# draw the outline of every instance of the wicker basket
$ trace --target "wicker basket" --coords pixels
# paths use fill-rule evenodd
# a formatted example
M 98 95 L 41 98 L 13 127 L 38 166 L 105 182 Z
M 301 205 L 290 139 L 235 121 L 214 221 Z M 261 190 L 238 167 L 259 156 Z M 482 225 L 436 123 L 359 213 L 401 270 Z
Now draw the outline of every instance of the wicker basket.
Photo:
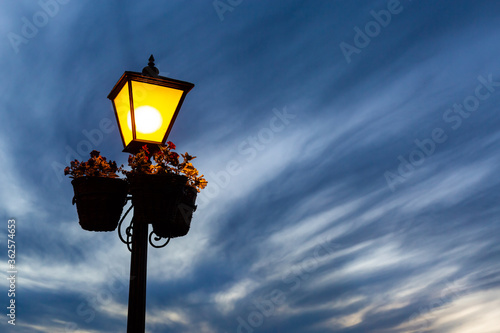
M 124 180 L 115 178 L 95 177 L 83 177 L 72 180 L 74 191 L 73 205 L 76 203 L 80 226 L 84 229 L 91 231 L 111 231 L 115 230 L 119 221 L 126 199 L 128 183 Z
M 179 175 L 139 175 L 129 176 L 130 190 L 134 207 L 134 215 L 137 219 L 137 223 L 145 223 L 152 224 L 154 233 L 158 236 L 165 238 L 171 238 L 184 236 L 188 233 L 193 213 L 196 209 L 195 203 L 197 191 L 193 188 L 186 185 L 187 181 L 187 177 Z

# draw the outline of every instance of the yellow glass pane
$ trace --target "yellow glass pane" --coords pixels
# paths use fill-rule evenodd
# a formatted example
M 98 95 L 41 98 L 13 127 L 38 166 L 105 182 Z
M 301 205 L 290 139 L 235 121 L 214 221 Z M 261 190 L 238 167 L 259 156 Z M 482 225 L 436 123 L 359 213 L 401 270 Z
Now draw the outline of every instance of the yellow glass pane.
M 132 140 L 133 136 L 131 128 L 127 124 L 127 118 L 130 113 L 130 107 L 129 92 L 128 83 L 126 83 L 117 95 L 113 102 L 114 103 L 118 118 L 121 133 L 122 133 L 125 144 L 125 146 L 129 144 Z
M 183 93 L 182 90 L 150 84 L 148 83 L 132 81 L 132 89 L 134 108 L 134 116 L 136 124 L 136 139 L 161 143 L 170 124 Z M 130 115 L 127 115 L 128 119 L 128 124 L 127 128 L 131 128 L 131 124 Z

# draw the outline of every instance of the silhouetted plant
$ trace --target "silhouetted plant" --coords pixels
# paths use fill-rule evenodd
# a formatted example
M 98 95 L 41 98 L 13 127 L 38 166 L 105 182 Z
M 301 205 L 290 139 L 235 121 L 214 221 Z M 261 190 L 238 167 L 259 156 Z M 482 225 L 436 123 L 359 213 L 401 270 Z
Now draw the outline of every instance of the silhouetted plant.
M 64 174 L 69 176 L 71 178 L 78 178 L 88 176 L 111 178 L 117 178 L 119 172 L 123 172 L 123 165 L 118 167 L 115 161 L 107 161 L 105 157 L 101 156 L 99 151 L 93 150 L 90 154 L 91 158 L 85 162 L 81 162 L 75 159 L 75 160 L 70 162 L 70 166 L 67 166 L 64 170 Z
M 158 146 L 158 150 L 153 153 L 151 153 L 148 147 L 145 144 L 136 155 L 130 155 L 128 159 L 128 163 L 131 168 L 130 172 L 126 170 L 122 171 L 127 175 L 127 177 L 140 174 L 155 174 L 159 175 L 166 174 L 184 175 L 188 178 L 187 185 L 194 188 L 199 192 L 207 186 L 207 181 L 203 178 L 204 175 L 199 176 L 199 172 L 193 165 L 191 161 L 197 157 L 192 156 L 187 153 L 181 154 L 182 158 L 182 162 L 178 159 L 180 158 L 179 154 L 173 151 L 176 147 L 173 143 L 169 141 L 166 146 Z

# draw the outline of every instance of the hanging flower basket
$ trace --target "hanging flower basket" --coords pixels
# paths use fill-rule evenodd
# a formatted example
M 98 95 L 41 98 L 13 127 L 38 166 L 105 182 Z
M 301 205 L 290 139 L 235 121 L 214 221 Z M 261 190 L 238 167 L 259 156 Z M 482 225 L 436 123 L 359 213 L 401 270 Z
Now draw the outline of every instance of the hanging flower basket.
M 129 156 L 130 171 L 124 171 L 129 182 L 134 208 L 134 215 L 137 219 L 137 223 L 153 224 L 153 233 L 162 238 L 171 238 L 185 236 L 189 231 L 193 213 L 196 209 L 195 203 L 197 194 L 200 190 L 206 187 L 207 183 L 203 176 L 198 174 L 198 170 L 190 163 L 195 157 L 186 153 L 181 155 L 184 161 L 179 160 L 180 155 L 173 151 L 176 147 L 170 140 L 166 146 L 159 145 L 152 152 L 146 144 L 134 155 Z
M 91 231 L 111 231 L 115 230 L 119 221 L 126 200 L 128 183 L 125 180 L 116 178 L 96 177 L 82 177 L 76 178 L 71 182 L 73 186 L 75 194 L 73 200 L 73 204 L 76 203 L 80 226 L 84 229 Z
M 147 223 L 153 225 L 153 232 L 158 236 L 164 238 L 171 238 L 184 236 L 189 232 L 193 212 L 196 210 L 195 202 L 197 194 L 196 189 L 187 185 L 188 179 L 186 176 L 173 174 L 137 174 L 128 176 L 134 209 L 134 215 L 137 219 L 137 223 Z

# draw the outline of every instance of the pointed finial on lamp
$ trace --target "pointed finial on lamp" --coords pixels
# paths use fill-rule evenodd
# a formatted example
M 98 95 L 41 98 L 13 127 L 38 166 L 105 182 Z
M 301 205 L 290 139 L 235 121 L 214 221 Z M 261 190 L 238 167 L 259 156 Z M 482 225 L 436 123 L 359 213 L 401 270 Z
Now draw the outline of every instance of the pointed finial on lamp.
M 144 67 L 142 71 L 142 74 L 148 76 L 154 77 L 157 78 L 159 74 L 159 72 L 158 68 L 155 67 L 155 63 L 154 62 L 155 60 L 153 55 L 151 55 L 149 59 L 149 61 L 148 66 Z

